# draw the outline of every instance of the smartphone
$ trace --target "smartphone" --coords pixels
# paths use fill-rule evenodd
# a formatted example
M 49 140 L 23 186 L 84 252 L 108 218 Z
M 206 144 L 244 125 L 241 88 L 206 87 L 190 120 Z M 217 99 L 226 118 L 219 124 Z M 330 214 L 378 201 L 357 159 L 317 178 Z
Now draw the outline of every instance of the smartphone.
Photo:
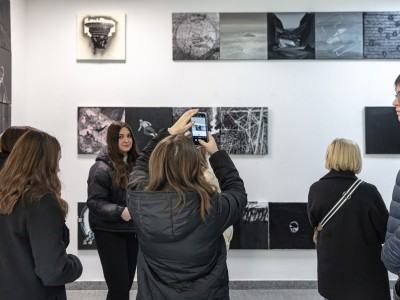
M 199 140 L 203 140 L 207 142 L 208 142 L 208 126 L 207 115 L 208 114 L 199 112 L 200 113 L 195 114 L 191 119 L 192 125 L 192 139 L 194 144 L 199 145 Z

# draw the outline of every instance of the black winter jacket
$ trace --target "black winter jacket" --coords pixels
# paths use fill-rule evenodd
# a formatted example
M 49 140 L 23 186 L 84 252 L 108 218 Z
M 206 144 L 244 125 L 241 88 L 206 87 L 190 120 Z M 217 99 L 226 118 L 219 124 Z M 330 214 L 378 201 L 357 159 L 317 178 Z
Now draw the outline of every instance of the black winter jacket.
M 384 241 L 388 212 L 384 202 L 375 186 L 364 182 L 357 189 L 347 201 L 329 221 L 319 234 L 317 247 L 318 269 L 318 289 L 320 294 L 330 300 L 352 300 L 356 299 L 371 300 L 390 300 L 388 274 L 380 259 L 381 245 Z M 308 212 L 311 225 L 315 227 L 321 221 L 342 195 L 353 183 L 358 178 L 351 172 L 343 172 L 331 171 L 310 187 L 308 203 Z
M 133 221 L 126 222 L 120 217 L 126 205 L 126 189 L 114 186 L 112 182 L 112 178 L 114 171 L 113 164 L 108 155 L 106 149 L 103 149 L 97 157 L 95 163 L 91 168 L 89 172 L 89 176 L 87 181 L 88 185 L 88 196 L 87 203 L 89 210 L 89 222 L 92 230 L 97 230 L 119 232 L 134 232 Z
M 143 154 L 137 161 L 128 190 L 128 207 L 136 225 L 139 243 L 138 266 L 138 290 L 137 299 L 205 300 L 224 299 L 229 299 L 229 279 L 226 261 L 226 247 L 222 234 L 225 229 L 240 219 L 243 210 L 247 202 L 247 197 L 243 183 L 233 163 L 226 152 L 219 151 L 210 156 L 210 163 L 218 179 L 222 192 L 214 195 L 211 201 L 212 208 L 205 221 L 200 218 L 199 198 L 198 194 L 191 192 L 185 192 L 185 203 L 183 207 L 177 207 L 178 195 L 174 192 L 152 192 L 134 191 L 142 188 L 147 179 L 147 164 L 148 158 L 157 141 L 162 138 L 162 134 L 145 148 Z
M 55 197 L 51 194 L 47 194 L 39 200 L 35 200 L 30 204 L 17 203 L 11 215 L 0 215 L 0 300 L 66 300 L 65 284 L 73 281 L 80 277 L 82 270 L 82 266 L 77 256 L 65 253 L 68 242 L 68 237 L 62 214 Z

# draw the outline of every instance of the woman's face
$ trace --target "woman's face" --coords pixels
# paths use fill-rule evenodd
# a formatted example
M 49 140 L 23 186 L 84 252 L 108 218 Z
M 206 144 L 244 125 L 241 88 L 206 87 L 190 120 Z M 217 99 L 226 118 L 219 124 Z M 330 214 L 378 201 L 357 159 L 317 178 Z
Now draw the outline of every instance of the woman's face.
M 120 152 L 124 154 L 128 153 L 131 149 L 132 148 L 133 140 L 130 132 L 129 129 L 124 127 L 125 128 L 121 128 L 119 132 L 119 140 L 118 145 Z

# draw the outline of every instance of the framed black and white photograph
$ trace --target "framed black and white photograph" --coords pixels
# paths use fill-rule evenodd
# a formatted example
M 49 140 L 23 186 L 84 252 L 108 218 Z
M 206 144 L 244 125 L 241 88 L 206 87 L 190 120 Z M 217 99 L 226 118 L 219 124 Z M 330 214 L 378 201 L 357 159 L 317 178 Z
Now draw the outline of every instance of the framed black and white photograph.
M 78 250 L 94 250 L 98 248 L 96 246 L 94 234 L 89 224 L 89 210 L 86 204 L 86 202 L 78 202 Z
M 10 0 L 0 0 L 0 48 L 1 48 L 10 52 L 11 52 L 11 45 L 10 24 Z
M 79 13 L 76 20 L 77 34 L 77 61 L 84 61 L 99 60 L 108 61 L 125 61 L 125 13 L 119 12 L 98 13 L 94 12 L 88 12 L 86 13 Z
M 220 148 L 231 154 L 240 154 L 263 155 L 268 154 L 268 107 L 221 107 L 221 135 Z
M 138 150 L 142 150 L 151 139 L 156 136 L 159 130 L 170 127 L 172 124 L 172 108 L 166 107 L 126 107 L 125 113 L 126 117 L 125 119 L 127 123 L 131 126 L 135 138 L 136 144 Z
M 365 107 L 365 132 L 366 154 L 400 154 L 400 123 L 398 120 L 396 112 L 394 107 Z
M 78 154 L 97 154 L 106 144 L 106 138 L 108 126 L 115 121 L 125 121 L 125 109 L 121 107 L 78 107 Z
M 307 203 L 294 203 L 269 202 L 269 227 L 270 249 L 314 249 L 315 247 L 312 239 L 313 235 L 313 229 L 309 222 L 307 212 Z
M 263 60 L 267 59 L 267 13 L 220 13 L 220 45 L 221 49 L 220 60 Z
M 315 17 L 314 13 L 268 13 L 268 59 L 315 59 Z
M 12 77 L 11 70 L 11 54 L 10 52 L 0 48 L 0 103 L 11 103 L 12 101 L 11 86 L 12 88 L 11 81 Z
M 315 43 L 316 59 L 363 59 L 363 14 L 360 12 L 331 12 L 327 13 L 315 13 Z
M 269 225 L 268 202 L 249 202 L 243 212 L 241 220 L 233 225 L 233 237 L 230 244 L 230 249 L 269 249 Z
M 219 21 L 219 13 L 172 13 L 173 35 L 173 60 L 218 60 L 220 56 L 220 44 Z
M 396 59 L 400 58 L 400 12 L 366 12 L 364 15 L 364 57 L 371 59 Z
M 10 127 L 11 125 L 11 104 L 0 103 L 0 134 L 6 129 Z

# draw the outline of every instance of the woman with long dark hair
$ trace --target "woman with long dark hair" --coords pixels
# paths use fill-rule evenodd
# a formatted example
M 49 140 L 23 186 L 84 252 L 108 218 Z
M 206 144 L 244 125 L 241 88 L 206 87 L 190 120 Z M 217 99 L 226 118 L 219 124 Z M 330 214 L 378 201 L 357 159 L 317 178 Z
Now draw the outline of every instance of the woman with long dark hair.
M 138 156 L 132 130 L 128 124 L 121 122 L 115 122 L 110 125 L 107 132 L 107 147 L 97 156 L 95 164 L 90 169 L 88 181 L 88 195 L 87 204 L 89 208 L 89 222 L 93 231 L 108 290 L 107 300 L 122 300 L 129 299 L 129 292 L 133 282 L 136 267 L 138 246 L 134 226 L 127 208 L 126 199 L 126 189 L 128 182 L 128 178 Z
M 226 260 L 226 247 L 223 237 L 223 232 L 234 223 L 238 221 L 247 202 L 247 197 L 243 183 L 233 163 L 226 152 L 220 151 L 211 135 L 208 142 L 200 142 L 210 155 L 210 163 L 219 182 L 221 193 L 217 192 L 215 186 L 206 179 L 205 172 L 206 167 L 201 153 L 192 142 L 191 138 L 183 135 L 191 127 L 190 119 L 198 110 L 188 110 L 170 129 L 162 131 L 147 145 L 138 159 L 131 176 L 128 190 L 129 210 L 136 226 L 139 243 L 138 266 L 138 290 L 137 299 L 167 299 L 174 300 L 187 299 L 206 300 L 229 299 L 229 281 Z
M 65 253 L 69 242 L 69 234 L 64 222 L 68 211 L 68 204 L 61 196 L 61 184 L 57 174 L 59 170 L 60 146 L 57 140 L 46 133 L 35 130 L 31 130 L 24 134 L 15 145 L 0 173 L 0 295 L 1 300 L 31 299 L 46 300 L 55 299 L 59 300 L 66 299 L 65 284 L 75 280 L 82 274 L 82 266 L 77 256 Z

